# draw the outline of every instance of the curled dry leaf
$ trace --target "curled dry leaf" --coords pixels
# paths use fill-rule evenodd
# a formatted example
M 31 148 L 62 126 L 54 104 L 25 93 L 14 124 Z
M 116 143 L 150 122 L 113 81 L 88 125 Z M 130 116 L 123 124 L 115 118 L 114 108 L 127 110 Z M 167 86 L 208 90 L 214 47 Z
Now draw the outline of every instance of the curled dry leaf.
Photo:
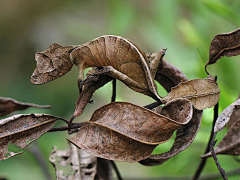
M 240 99 L 239 99 L 233 103 L 223 110 L 221 113 L 218 117 L 214 127 L 214 132 L 216 132 L 220 131 L 226 126 L 234 112 L 238 110 L 240 107 Z
M 70 52 L 71 52 L 74 47 L 73 46 L 69 46 L 63 47 L 55 43 L 49 46 L 49 48 L 42 52 L 36 52 L 35 57 L 37 67 L 36 68 L 33 73 L 31 77 L 31 82 L 34 84 L 43 84 L 53 80 L 65 74 L 69 71 L 70 71 L 73 65 L 69 57 Z
M 219 59 L 224 56 L 231 57 L 231 56 L 235 56 L 240 54 L 240 29 L 238 29 L 229 33 L 225 33 L 221 34 L 215 36 L 211 43 L 209 53 L 209 60 L 206 65 L 207 68 L 207 65 L 216 63 L 218 59 Z
M 49 115 L 39 114 L 34 114 L 26 115 L 21 114 L 13 116 L 12 116 L 8 118 L 0 120 L 0 148 L 1 146 L 0 153 L 0 160 L 4 160 L 16 155 L 16 154 L 12 152 L 8 152 L 8 143 L 10 142 L 19 146 L 22 148 L 24 148 L 32 142 L 36 140 L 37 139 L 51 128 L 55 123 L 57 119 L 57 117 Z
M 172 157 L 176 155 L 184 150 L 188 147 L 189 147 L 195 138 L 200 127 L 202 115 L 202 110 L 198 110 L 194 109 L 193 112 L 193 116 L 189 123 L 185 125 L 180 127 L 177 131 L 175 140 L 173 145 L 169 151 L 161 154 L 152 155 L 148 158 L 139 162 L 143 165 L 148 166 L 155 166 L 163 164 L 165 162 Z M 169 63 L 165 61 L 161 61 L 164 63 L 161 63 L 157 74 L 155 78 L 158 82 L 159 81 L 163 79 L 165 80 L 160 82 L 167 91 L 167 87 L 175 86 L 181 82 L 183 82 L 187 81 L 187 77 L 179 70 Z M 165 81 L 167 78 L 169 81 Z M 170 80 L 171 83 L 169 83 Z
M 19 102 L 11 98 L 8 98 L 0 97 L 0 117 L 8 114 L 15 111 L 19 110 L 23 110 L 29 108 L 27 107 L 43 108 L 51 108 L 51 106 L 46 105 L 42 106 L 44 105 L 40 105 L 29 103 L 27 103 Z
M 178 122 L 149 110 L 129 103 L 118 102 L 114 103 L 111 103 L 95 111 L 90 121 L 83 123 L 78 133 L 73 137 L 68 140 L 79 147 L 96 156 L 108 159 L 129 162 L 137 162 L 150 156 L 153 150 L 157 145 L 166 141 L 172 136 L 173 132 L 181 126 L 188 123 L 190 119 L 178 119 Z M 190 109 L 186 112 L 191 114 Z
M 139 162 L 141 164 L 147 166 L 155 166 L 163 164 L 165 162 L 172 157 L 176 155 L 184 150 L 188 147 L 189 147 L 195 138 L 200 127 L 202 115 L 202 112 L 203 111 L 194 109 L 192 118 L 189 122 L 189 123 L 181 127 L 177 130 L 176 135 L 175 141 L 173 145 L 169 151 L 161 154 L 152 155 L 146 159 Z
M 81 149 L 79 149 L 71 143 L 69 148 L 65 150 L 59 150 L 58 151 L 56 147 L 53 147 L 53 149 L 50 155 L 49 160 L 53 165 L 55 169 L 57 179 L 72 180 L 94 180 L 97 172 L 97 158 L 86 152 Z
M 240 119 L 237 119 L 239 120 L 234 123 L 233 123 L 231 127 L 229 128 L 227 133 L 220 143 L 217 146 L 214 150 L 216 154 L 221 154 L 236 155 L 240 155 Z M 211 152 L 208 153 L 202 156 L 203 157 L 209 157 L 211 156 Z
M 162 98 L 163 103 L 164 102 L 168 102 L 174 99 L 179 98 L 185 98 L 189 99 L 194 107 L 199 110 L 202 110 L 206 108 L 212 107 L 218 103 L 220 95 L 220 90 L 216 82 L 216 81 L 215 77 L 208 76 L 207 78 L 203 79 L 196 79 L 185 82 L 183 82 L 172 88 L 171 91 L 166 97 Z
M 95 74 L 88 75 L 86 79 L 81 83 L 82 85 L 82 87 L 80 87 L 81 91 L 81 92 L 76 102 L 76 107 L 73 116 L 80 116 L 82 113 L 85 107 L 90 100 L 94 92 L 98 89 L 103 86 L 107 83 L 113 79 L 112 77 L 107 75 L 100 70 L 96 69 L 97 70 L 93 73 Z

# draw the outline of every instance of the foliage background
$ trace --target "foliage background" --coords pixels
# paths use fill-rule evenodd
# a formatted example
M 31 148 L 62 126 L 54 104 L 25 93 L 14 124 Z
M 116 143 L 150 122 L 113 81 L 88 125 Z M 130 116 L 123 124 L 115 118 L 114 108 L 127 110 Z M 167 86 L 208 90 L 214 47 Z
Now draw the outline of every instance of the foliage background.
M 206 77 L 204 66 L 207 61 L 210 42 L 215 35 L 237 29 L 240 25 L 240 0 L 200 0 L 196 1 L 180 0 L 103 0 L 96 1 L 92 0 L 52 1 L 12 0 L 1 2 L 0 11 L 0 26 L 1 30 L 0 37 L 0 96 L 13 98 L 20 101 L 41 104 L 50 104 L 54 108 L 50 110 L 40 110 L 32 108 L 18 113 L 46 113 L 63 117 L 69 119 L 73 113 L 78 95 L 77 82 L 77 68 L 75 67 L 66 75 L 47 84 L 39 86 L 31 84 L 30 77 L 35 67 L 34 55 L 36 50 L 43 51 L 51 44 L 55 42 L 64 45 L 82 44 L 102 35 L 112 34 L 123 36 L 131 40 L 147 53 L 157 51 L 162 48 L 168 48 L 165 59 L 184 72 L 189 79 Z M 200 161 L 199 157 L 204 151 L 211 127 L 212 117 L 212 109 L 206 109 L 204 113 L 201 128 L 193 144 L 186 150 L 162 165 L 157 167 L 145 167 L 137 163 L 117 163 L 124 177 L 152 177 L 186 175 L 193 175 Z M 211 75 L 218 75 L 218 81 L 221 91 L 220 109 L 225 108 L 238 97 L 240 87 L 239 70 L 240 64 L 239 57 L 222 58 L 217 64 L 208 67 Z M 31 179 L 40 180 L 45 178 L 41 168 L 32 154 L 26 149 L 24 154 L 0 162 L 0 175 L 13 180 L 18 179 Z M 54 169 L 48 161 L 48 157 L 54 145 L 63 150 L 68 147 L 66 140 L 67 132 L 58 132 L 56 133 L 47 133 L 37 141 L 48 165 L 51 173 L 54 178 Z M 74 120 L 78 122 L 88 120 L 95 110 L 110 101 L 111 95 L 111 83 L 96 92 L 93 98 L 94 104 L 88 105 L 82 116 Z M 126 101 L 140 105 L 145 105 L 154 101 L 140 94 L 136 93 L 125 87 L 122 83 L 118 82 L 117 95 L 117 101 Z M 230 156 L 219 156 L 220 162 L 227 172 L 239 166 Z M 205 168 L 203 174 L 214 173 L 217 169 L 212 159 L 209 159 Z M 160 153 L 168 150 L 174 141 L 170 141 L 157 147 L 154 153 Z M 162 97 L 167 94 L 159 86 L 159 92 Z M 226 130 L 219 134 L 217 138 L 221 140 Z M 20 150 L 16 147 L 11 145 L 9 149 Z M 58 122 L 57 126 L 64 125 Z

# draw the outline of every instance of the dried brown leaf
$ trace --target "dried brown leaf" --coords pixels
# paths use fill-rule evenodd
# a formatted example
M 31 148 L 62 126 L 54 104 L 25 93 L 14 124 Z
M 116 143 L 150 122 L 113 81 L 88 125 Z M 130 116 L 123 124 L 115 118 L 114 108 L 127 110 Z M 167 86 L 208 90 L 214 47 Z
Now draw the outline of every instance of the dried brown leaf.
M 237 119 L 239 120 L 234 123 L 233 123 L 231 127 L 229 128 L 227 133 L 222 140 L 217 146 L 214 150 L 216 154 L 221 154 L 236 155 L 240 155 L 240 119 Z M 209 157 L 211 156 L 211 152 L 201 156 L 204 157 Z
M 161 115 L 155 113 L 147 109 L 129 103 L 118 102 L 114 103 L 111 103 L 95 111 L 90 121 L 83 123 L 78 133 L 73 137 L 68 140 L 79 147 L 96 156 L 108 159 L 121 161 L 132 162 L 141 161 L 139 160 L 145 159 L 150 156 L 155 146 L 168 140 L 172 136 L 173 132 L 181 126 L 187 123 L 191 119 L 178 119 L 178 122 Z M 189 109 L 188 113 L 191 113 Z
M 177 130 L 175 141 L 173 145 L 169 151 L 161 154 L 152 155 L 146 159 L 139 162 L 141 164 L 147 166 L 155 166 L 163 164 L 165 162 L 172 157 L 176 155 L 184 150 L 188 147 L 189 147 L 195 138 L 200 127 L 202 115 L 202 112 L 203 111 L 194 109 L 193 114 L 191 121 L 189 121 L 189 123 L 181 127 Z
M 29 103 L 27 103 L 19 102 L 11 98 L 8 98 L 0 97 L 0 117 L 8 114 L 15 111 L 20 110 L 24 110 L 28 108 L 28 107 L 43 108 L 51 108 L 51 106 L 45 105 L 40 105 Z
M 51 128 L 55 123 L 57 119 L 57 117 L 49 115 L 39 114 L 34 114 L 26 115 L 21 114 L 13 116 L 12 116 L 8 118 L 0 120 L 0 148 L 1 146 L 0 153 L 0 160 L 4 160 L 16 155 L 16 154 L 12 152 L 8 152 L 8 143 L 12 143 L 24 148 L 32 142 L 36 140 L 37 139 Z
M 189 99 L 194 107 L 199 110 L 202 110 L 206 108 L 213 107 L 219 101 L 220 91 L 220 90 L 216 82 L 215 77 L 208 76 L 207 78 L 203 79 L 196 79 L 185 82 L 183 82 L 176 86 L 172 88 L 170 93 L 165 97 L 163 98 L 163 102 L 168 102 L 174 99 L 179 98 L 185 98 Z
M 191 120 L 188 124 L 185 125 L 180 127 L 177 131 L 175 141 L 172 147 L 168 152 L 160 154 L 152 155 L 148 158 L 144 160 L 140 161 L 141 164 L 147 166 L 154 166 L 163 164 L 165 162 L 172 157 L 176 155 L 184 150 L 188 147 L 189 147 L 195 138 L 200 127 L 202 115 L 202 111 L 194 109 L 193 112 L 193 116 Z M 167 91 L 167 87 L 171 89 L 171 83 L 174 87 L 175 86 L 181 82 L 183 82 L 187 81 L 187 79 L 185 75 L 179 70 L 175 67 L 166 61 L 161 61 L 164 63 L 161 63 L 157 74 L 155 78 Z M 163 78 L 160 77 L 164 77 L 164 79 L 169 79 L 169 81 L 159 81 Z
M 240 29 L 235 29 L 237 30 L 227 33 L 220 34 L 215 36 L 211 43 L 209 53 L 209 60 L 206 65 L 207 67 L 207 65 L 216 63 L 221 57 L 225 56 L 229 57 L 239 55 L 240 53 Z
M 220 131 L 226 126 L 234 112 L 238 110 L 240 107 L 240 99 L 238 99 L 238 100 L 231 104 L 221 112 L 221 113 L 218 117 L 214 127 L 214 132 L 216 132 Z
M 160 61 L 165 54 L 165 50 L 161 50 L 155 60 L 151 61 L 151 65 L 149 62 L 144 52 L 128 39 L 118 36 L 107 35 L 109 36 L 102 36 L 76 48 L 71 52 L 70 56 L 72 60 L 79 68 L 79 80 L 83 80 L 83 69 L 90 67 L 105 67 L 106 72 L 110 75 L 120 80 L 133 90 L 147 95 L 152 97 L 156 99 L 160 99 L 156 87 L 154 80 L 153 80 Z
M 95 157 L 72 144 L 70 144 L 70 148 L 69 148 L 65 150 L 58 150 L 55 146 L 53 149 L 50 155 L 49 160 L 53 165 L 55 169 L 57 179 L 72 180 L 94 180 L 97 172 L 97 157 Z
M 49 48 L 42 52 L 36 52 L 35 57 L 37 67 L 36 68 L 33 73 L 31 77 L 31 82 L 34 84 L 43 84 L 53 80 L 65 74 L 69 71 L 70 71 L 73 65 L 69 57 L 70 52 L 71 52 L 74 47 L 73 46 L 69 46 L 63 47 L 55 43 L 51 45 L 50 44 Z

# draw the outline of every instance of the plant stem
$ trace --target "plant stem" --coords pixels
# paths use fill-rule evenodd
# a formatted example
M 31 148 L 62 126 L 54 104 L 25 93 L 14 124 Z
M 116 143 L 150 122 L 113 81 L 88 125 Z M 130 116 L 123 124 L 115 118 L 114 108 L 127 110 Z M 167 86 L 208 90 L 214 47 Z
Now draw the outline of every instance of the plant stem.
M 205 150 L 204 154 L 208 153 L 210 150 L 210 145 L 213 137 L 214 131 L 214 126 L 218 117 L 218 113 L 219 105 L 218 102 L 214 107 L 214 114 L 212 126 L 211 132 L 207 146 Z M 207 159 L 208 158 L 202 158 L 200 163 L 192 179 L 193 180 L 197 180 L 200 176 L 203 169 L 206 163 Z
M 112 95 L 111 102 L 115 102 L 116 100 L 116 79 L 114 78 L 112 82 Z M 123 178 L 121 176 L 120 172 L 117 167 L 114 161 L 113 160 L 109 160 L 111 164 L 113 167 L 113 168 L 115 171 L 118 178 L 118 180 L 123 180 Z
M 112 93 L 111 102 L 115 102 L 116 100 L 116 79 L 114 78 L 112 82 Z
M 224 180 L 227 180 L 227 178 L 226 174 L 224 170 L 221 166 L 217 158 L 215 151 L 214 152 L 214 147 L 216 143 L 216 141 L 214 141 L 216 134 L 217 133 L 214 133 L 210 146 L 211 153 L 216 164 L 219 171 L 221 175 Z
M 118 178 L 118 180 L 123 180 L 123 178 L 122 178 L 120 173 L 114 161 L 110 160 L 111 163 L 115 171 Z
M 49 132 L 64 131 L 69 130 L 69 127 L 67 126 L 61 126 L 63 127 L 52 128 L 47 132 Z M 81 127 L 82 123 L 72 123 L 71 128 L 72 129 L 76 129 L 80 127 Z

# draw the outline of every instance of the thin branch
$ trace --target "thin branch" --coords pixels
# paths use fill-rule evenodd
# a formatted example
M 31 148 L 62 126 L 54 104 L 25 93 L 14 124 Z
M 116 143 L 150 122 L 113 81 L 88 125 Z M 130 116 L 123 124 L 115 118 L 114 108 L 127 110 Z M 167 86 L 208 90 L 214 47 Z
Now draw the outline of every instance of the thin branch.
M 70 120 L 68 126 L 68 134 L 72 134 L 74 132 L 71 131 L 72 127 L 72 124 L 74 123 L 72 123 L 76 116 L 74 115 L 73 115 Z
M 111 102 L 115 102 L 116 98 L 116 78 L 114 78 L 112 82 L 112 93 Z
M 63 121 L 68 124 L 69 124 L 69 121 L 67 119 L 60 117 L 58 118 Z
M 221 166 L 217 158 L 216 154 L 214 150 L 214 147 L 216 143 L 216 141 L 214 140 L 216 136 L 216 133 L 214 133 L 213 138 L 211 142 L 210 147 L 211 153 L 214 160 L 221 175 L 224 180 L 227 180 L 227 178 L 226 174 L 224 170 Z
M 114 78 L 112 82 L 112 95 L 111 102 L 115 102 L 116 100 L 116 79 Z M 115 171 L 118 178 L 118 180 L 123 180 L 123 178 L 121 176 L 120 172 L 117 167 L 117 166 L 113 160 L 109 160 L 112 166 Z
M 63 127 L 52 128 L 47 132 L 49 132 L 64 131 L 69 130 L 69 126 L 61 126 Z M 77 129 L 77 128 L 81 127 L 82 123 L 72 123 L 71 128 L 70 126 L 71 129 L 70 129 L 72 132 L 73 133 L 72 129 Z
M 123 178 L 122 178 L 120 173 L 114 161 L 110 160 L 111 164 L 113 167 L 115 171 L 118 178 L 118 180 L 123 180 Z
M 210 150 L 210 144 L 212 140 L 214 132 L 214 126 L 218 117 L 219 104 L 217 103 L 214 107 L 214 114 L 212 126 L 211 132 L 207 146 L 205 150 L 205 153 L 204 154 L 208 153 Z M 207 160 L 207 158 L 202 158 L 200 163 L 192 179 L 193 180 L 197 180 L 200 176 L 205 165 Z

